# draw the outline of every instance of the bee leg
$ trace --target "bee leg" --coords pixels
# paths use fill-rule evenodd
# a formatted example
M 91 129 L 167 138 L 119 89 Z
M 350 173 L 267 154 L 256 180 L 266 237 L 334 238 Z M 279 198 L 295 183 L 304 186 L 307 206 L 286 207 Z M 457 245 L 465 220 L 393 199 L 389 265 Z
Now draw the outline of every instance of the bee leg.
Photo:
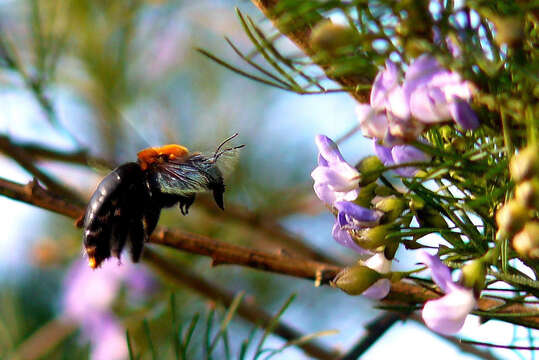
M 161 209 L 158 207 L 149 207 L 149 208 L 145 210 L 145 212 L 143 216 L 143 221 L 144 231 L 147 237 L 151 235 L 155 228 L 158 222 L 160 215 Z
M 127 239 L 128 233 L 128 222 L 124 219 L 117 219 L 117 222 L 113 226 L 112 231 L 111 242 L 110 246 L 111 254 L 120 260 L 122 251 L 125 245 Z
M 221 183 L 220 185 L 216 186 L 212 189 L 213 191 L 213 196 L 215 201 L 219 208 L 222 208 L 220 209 L 224 210 L 224 203 L 223 196 L 225 189 L 224 184 Z
M 139 262 L 143 249 L 145 241 L 147 237 L 145 233 L 144 228 L 143 221 L 134 221 L 130 223 L 129 231 L 130 251 L 133 262 Z
M 195 194 L 191 194 L 193 195 L 179 197 L 179 208 L 182 215 L 187 215 L 190 207 L 194 202 L 196 197 Z

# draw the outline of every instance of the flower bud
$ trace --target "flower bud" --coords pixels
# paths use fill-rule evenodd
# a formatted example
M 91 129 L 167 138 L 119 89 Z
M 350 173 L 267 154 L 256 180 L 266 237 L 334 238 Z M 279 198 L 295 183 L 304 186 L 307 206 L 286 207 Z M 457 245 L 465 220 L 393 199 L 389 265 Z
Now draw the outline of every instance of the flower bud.
M 362 186 L 369 184 L 377 180 L 381 173 L 381 171 L 385 168 L 383 164 L 377 156 L 373 155 L 365 158 L 361 160 L 357 167 L 362 176 L 359 185 Z
M 367 185 L 360 187 L 360 190 L 358 196 L 354 202 L 357 204 L 366 208 L 370 208 L 371 204 L 371 202 L 376 195 L 375 192 L 377 185 L 376 183 L 371 183 Z
M 529 180 L 519 184 L 515 190 L 515 199 L 524 206 L 525 206 L 531 209 L 539 209 L 539 179 L 535 179 Z
M 524 36 L 524 18 L 520 16 L 497 16 L 493 15 L 488 18 L 494 23 L 496 30 L 496 35 L 495 40 L 498 45 L 506 44 L 509 46 L 513 46 L 521 42 Z
M 525 206 L 524 206 L 519 202 L 515 200 L 509 200 L 496 214 L 496 222 L 498 226 L 499 236 L 504 237 L 510 236 L 515 233 L 519 231 L 524 225 L 528 218 L 528 212 Z
M 462 269 L 462 285 L 468 288 L 472 288 L 474 290 L 474 294 L 479 295 L 484 286 L 486 274 L 486 266 L 485 262 L 479 259 L 468 262 Z
M 395 196 L 391 196 L 383 199 L 376 203 L 375 209 L 379 210 L 385 213 L 382 219 L 383 223 L 390 223 L 394 221 L 400 217 L 405 208 L 405 201 L 401 198 Z
M 356 265 L 344 269 L 338 273 L 331 283 L 331 286 L 336 287 L 351 295 L 360 295 L 377 281 L 383 277 L 380 273 L 366 266 L 360 265 Z
M 342 48 L 352 45 L 358 42 L 358 37 L 356 32 L 349 27 L 342 25 L 333 23 L 329 21 L 323 21 L 317 24 L 311 32 L 310 43 L 312 48 L 316 51 L 325 51 L 330 54 L 334 54 Z
M 381 225 L 369 228 L 367 228 L 354 232 L 353 238 L 359 246 L 369 250 L 374 250 L 388 243 L 386 236 L 391 230 L 391 223 L 386 225 Z
M 522 231 L 515 235 L 512 241 L 512 245 L 516 252 L 525 257 L 533 259 L 539 259 L 539 222 L 537 221 L 527 222 Z
M 516 182 L 520 182 L 526 179 L 532 178 L 534 176 L 539 174 L 539 148 L 532 146 L 528 146 L 517 154 L 513 156 L 510 162 L 510 172 L 512 177 Z
M 419 210 L 425 207 L 425 201 L 421 198 L 417 196 L 413 195 L 412 195 L 409 202 L 409 208 L 413 211 Z

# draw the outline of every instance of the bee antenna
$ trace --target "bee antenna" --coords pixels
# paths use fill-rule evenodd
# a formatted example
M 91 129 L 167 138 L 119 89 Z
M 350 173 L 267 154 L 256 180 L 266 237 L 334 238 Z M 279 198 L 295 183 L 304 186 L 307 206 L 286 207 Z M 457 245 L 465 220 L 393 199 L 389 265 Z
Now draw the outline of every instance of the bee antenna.
M 218 158 L 225 153 L 231 151 L 245 147 L 245 145 L 243 144 L 241 145 L 230 148 L 227 148 L 222 150 L 218 153 L 216 152 L 213 158 L 214 163 Z
M 236 133 L 224 140 L 217 148 L 214 154 L 214 158 L 215 158 L 219 157 L 222 153 L 227 151 L 229 149 L 226 149 L 222 152 L 221 153 L 219 152 L 224 145 L 231 140 L 239 135 L 240 134 L 236 132 Z

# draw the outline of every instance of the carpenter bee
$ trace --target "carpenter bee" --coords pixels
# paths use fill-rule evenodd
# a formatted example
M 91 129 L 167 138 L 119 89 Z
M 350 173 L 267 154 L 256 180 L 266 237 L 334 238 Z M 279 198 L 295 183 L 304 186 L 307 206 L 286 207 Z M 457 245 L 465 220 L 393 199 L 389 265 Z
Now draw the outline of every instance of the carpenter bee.
M 140 259 L 145 241 L 147 241 L 157 225 L 162 208 L 171 207 L 178 203 L 181 214 L 186 215 L 198 192 L 213 192 L 213 197 L 218 207 L 224 210 L 223 194 L 225 190 L 222 172 L 223 155 L 231 155 L 245 145 L 224 148 L 225 144 L 239 134 L 235 134 L 220 144 L 213 154 L 190 153 L 184 146 L 174 144 L 144 149 L 138 153 L 138 161 L 125 163 L 116 168 L 103 179 L 93 194 L 87 206 L 83 222 L 83 242 L 91 268 L 98 268 L 103 261 L 111 256 L 120 257 L 125 244 L 129 242 L 131 257 L 135 263 Z

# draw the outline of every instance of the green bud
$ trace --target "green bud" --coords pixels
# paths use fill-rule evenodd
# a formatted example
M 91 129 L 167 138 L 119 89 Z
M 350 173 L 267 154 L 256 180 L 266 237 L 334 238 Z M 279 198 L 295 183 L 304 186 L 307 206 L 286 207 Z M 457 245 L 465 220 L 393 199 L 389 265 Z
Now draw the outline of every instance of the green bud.
M 377 156 L 370 156 L 361 160 L 357 167 L 362 176 L 359 185 L 362 186 L 369 184 L 377 180 L 381 173 L 382 169 L 384 169 L 384 166 Z
M 510 162 L 510 172 L 512 177 L 516 182 L 520 182 L 526 179 L 529 179 L 539 174 L 539 148 L 532 146 L 528 146 L 517 154 L 513 156 Z
M 375 190 L 375 195 L 383 197 L 390 196 L 394 194 L 395 192 L 396 191 L 384 185 L 382 186 L 377 186 Z
M 535 178 L 536 179 L 529 180 L 519 184 L 515 190 L 515 199 L 523 205 L 531 209 L 539 209 L 539 179 Z
M 344 269 L 338 273 L 331 283 L 331 286 L 336 287 L 351 295 L 359 295 L 361 294 L 377 281 L 384 276 L 366 266 L 360 265 L 356 265 Z
M 354 202 L 357 204 L 366 208 L 370 208 L 371 206 L 371 202 L 375 196 L 375 191 L 378 185 L 375 183 L 371 183 L 367 185 L 360 187 L 360 191 L 358 195 L 358 196 Z
M 509 46 L 513 46 L 521 42 L 524 36 L 524 18 L 520 16 L 506 16 L 502 17 L 498 16 L 490 16 L 489 19 L 494 23 L 496 30 L 496 35 L 495 40 L 499 45 L 503 44 L 507 44 Z
M 317 24 L 313 29 L 311 33 L 310 40 L 311 47 L 316 51 L 324 51 L 330 54 L 334 54 L 341 49 L 358 43 L 359 37 L 357 33 L 352 29 L 350 27 L 338 24 L 335 24 L 328 20 L 329 21 L 323 21 Z
M 532 221 L 527 223 L 526 223 L 522 231 L 515 235 L 512 241 L 512 245 L 516 252 L 525 257 L 533 259 L 539 259 L 539 221 Z
M 496 222 L 498 226 L 499 236 L 505 237 L 510 236 L 523 228 L 525 222 L 528 220 L 528 212 L 525 206 L 524 206 L 519 202 L 515 200 L 509 200 L 496 214 Z
M 455 137 L 451 142 L 451 144 L 452 148 L 458 152 L 465 152 L 467 143 L 465 139 L 461 137 Z
M 438 130 L 441 136 L 444 140 L 449 142 L 450 141 L 453 139 L 454 139 L 454 133 L 455 133 L 452 126 L 447 125 L 443 125 Z
M 379 210 L 385 213 L 382 222 L 386 223 L 390 223 L 394 221 L 399 218 L 404 210 L 406 205 L 404 200 L 395 196 L 391 196 L 383 199 L 376 203 L 375 209 Z
M 479 294 L 484 287 L 486 274 L 486 265 L 484 261 L 480 259 L 476 259 L 467 263 L 462 269 L 462 284 L 466 287 L 473 288 L 475 293 Z
M 413 211 L 419 210 L 425 207 L 425 201 L 419 197 L 414 195 L 413 194 L 409 202 L 409 208 Z
M 390 241 L 386 239 L 386 235 L 391 231 L 392 224 L 386 224 L 360 230 L 353 233 L 353 238 L 358 245 L 366 249 L 373 250 L 385 245 Z

